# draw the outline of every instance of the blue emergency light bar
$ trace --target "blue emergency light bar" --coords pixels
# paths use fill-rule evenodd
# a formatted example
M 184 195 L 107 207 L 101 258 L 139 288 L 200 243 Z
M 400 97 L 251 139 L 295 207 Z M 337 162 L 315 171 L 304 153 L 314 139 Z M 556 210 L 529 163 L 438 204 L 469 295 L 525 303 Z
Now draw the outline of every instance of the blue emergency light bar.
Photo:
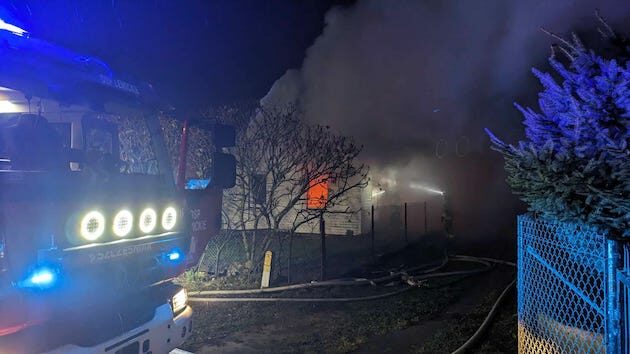
M 135 101 L 142 104 L 158 105 L 157 99 L 151 85 L 123 78 L 113 72 L 106 63 L 95 57 L 81 54 L 34 37 L 26 30 L 0 19 L 0 42 L 6 43 L 2 53 L 2 64 L 0 68 L 0 86 L 6 87 L 21 91 L 32 96 L 49 97 L 67 103 L 80 103 L 101 104 L 116 100 Z

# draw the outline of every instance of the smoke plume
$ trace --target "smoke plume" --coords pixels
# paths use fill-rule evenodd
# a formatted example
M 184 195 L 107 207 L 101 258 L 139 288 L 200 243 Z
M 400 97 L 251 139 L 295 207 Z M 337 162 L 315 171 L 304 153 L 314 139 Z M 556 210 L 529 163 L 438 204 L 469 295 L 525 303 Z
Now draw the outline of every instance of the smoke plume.
M 274 85 L 262 102 L 267 105 L 299 101 L 308 121 L 330 126 L 344 134 L 354 136 L 364 147 L 363 159 L 371 165 L 373 183 L 392 183 L 391 203 L 414 199 L 409 183 L 419 182 L 454 191 L 454 204 L 458 203 L 456 194 L 462 195 L 459 205 L 466 204 L 463 210 L 476 209 L 478 214 L 491 214 L 510 197 L 503 181 L 502 161 L 488 150 L 488 141 L 482 129 L 488 127 L 509 141 L 515 141 L 521 133 L 520 116 L 513 106 L 513 101 L 536 106 L 537 83 L 529 71 L 533 65 L 547 70 L 546 62 L 553 39 L 540 31 L 540 26 L 562 35 L 598 26 L 594 14 L 597 7 L 615 28 L 624 30 L 622 23 L 629 17 L 629 4 L 623 0 L 534 0 L 530 1 L 508 0 L 463 1 L 451 0 L 417 1 L 394 1 L 362 0 L 351 6 L 333 8 L 327 13 L 323 32 L 309 49 L 301 69 L 287 71 Z M 485 176 L 478 186 L 469 184 L 479 176 Z M 466 193 L 480 195 L 471 199 Z

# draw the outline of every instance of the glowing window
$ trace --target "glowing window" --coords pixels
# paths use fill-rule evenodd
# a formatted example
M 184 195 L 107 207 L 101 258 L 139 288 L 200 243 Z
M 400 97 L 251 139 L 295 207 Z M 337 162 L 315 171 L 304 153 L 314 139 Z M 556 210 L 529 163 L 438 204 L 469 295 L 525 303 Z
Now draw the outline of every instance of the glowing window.
M 307 207 L 310 209 L 321 209 L 325 207 L 327 202 L 329 193 L 328 180 L 324 177 L 320 177 L 310 181 L 309 188 L 307 192 Z

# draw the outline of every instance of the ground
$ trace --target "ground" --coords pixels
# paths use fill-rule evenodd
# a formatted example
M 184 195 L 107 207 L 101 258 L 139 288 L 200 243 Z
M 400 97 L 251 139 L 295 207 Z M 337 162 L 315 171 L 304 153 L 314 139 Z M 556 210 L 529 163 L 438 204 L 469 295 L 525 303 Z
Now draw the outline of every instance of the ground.
M 389 298 L 364 302 L 334 303 L 193 303 L 195 326 L 192 336 L 182 348 L 198 353 L 228 353 L 259 352 L 268 353 L 303 352 L 330 352 L 385 353 L 389 352 L 430 353 L 449 353 L 465 342 L 475 331 L 504 287 L 515 277 L 514 269 L 506 266 L 498 266 L 490 271 L 468 277 L 434 279 L 420 287 Z M 512 291 L 485 339 L 477 348 L 478 353 L 505 353 L 516 352 L 516 291 Z M 391 286 L 369 286 L 357 287 L 308 289 L 273 295 L 280 297 L 336 297 L 359 296 L 389 292 L 402 288 L 401 284 L 388 284 Z M 419 252 L 417 248 L 412 247 L 404 251 L 382 258 L 380 267 L 400 262 L 410 265 L 410 259 Z M 468 264 L 450 264 L 449 269 L 471 268 Z

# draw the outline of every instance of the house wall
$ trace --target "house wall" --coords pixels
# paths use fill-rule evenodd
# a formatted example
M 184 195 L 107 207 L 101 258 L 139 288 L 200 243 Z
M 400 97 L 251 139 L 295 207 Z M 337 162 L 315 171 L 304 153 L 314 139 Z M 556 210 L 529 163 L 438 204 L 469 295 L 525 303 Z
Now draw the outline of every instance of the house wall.
M 325 230 L 327 235 L 358 235 L 362 233 L 362 214 L 361 209 L 362 199 L 362 189 L 356 188 L 348 192 L 346 199 L 332 210 L 337 211 L 342 211 L 348 208 L 351 210 L 355 210 L 357 212 L 346 214 L 347 213 L 338 214 L 334 213 L 330 214 L 326 214 L 324 218 L 325 222 Z M 319 233 L 319 220 L 314 220 L 307 224 L 301 226 L 297 231 L 300 233 Z
M 345 197 L 331 210 L 336 211 L 341 213 L 327 213 L 324 218 L 326 225 L 326 231 L 327 235 L 358 235 L 362 233 L 362 215 L 364 214 L 361 210 L 363 203 L 364 190 L 357 188 L 349 191 Z M 302 215 L 298 215 L 299 210 L 303 210 L 306 201 L 300 201 L 298 206 L 289 212 L 285 217 L 280 225 L 280 229 L 285 230 L 291 229 L 295 221 L 304 220 Z M 319 233 L 319 220 L 313 220 L 301 225 L 297 230 L 298 233 Z M 253 219 L 255 211 L 255 205 L 251 197 L 248 205 L 245 209 L 246 218 Z M 227 217 L 235 219 L 238 210 L 226 210 Z M 258 229 L 264 229 L 268 227 L 265 220 L 260 220 L 257 226 Z M 251 220 L 245 224 L 247 229 L 254 229 L 256 226 L 253 220 Z M 288 196 L 287 201 L 283 206 L 281 198 L 278 208 L 279 209 L 285 206 L 288 201 Z M 353 213 L 342 213 L 346 210 L 353 210 Z M 228 226 L 224 222 L 224 227 Z

